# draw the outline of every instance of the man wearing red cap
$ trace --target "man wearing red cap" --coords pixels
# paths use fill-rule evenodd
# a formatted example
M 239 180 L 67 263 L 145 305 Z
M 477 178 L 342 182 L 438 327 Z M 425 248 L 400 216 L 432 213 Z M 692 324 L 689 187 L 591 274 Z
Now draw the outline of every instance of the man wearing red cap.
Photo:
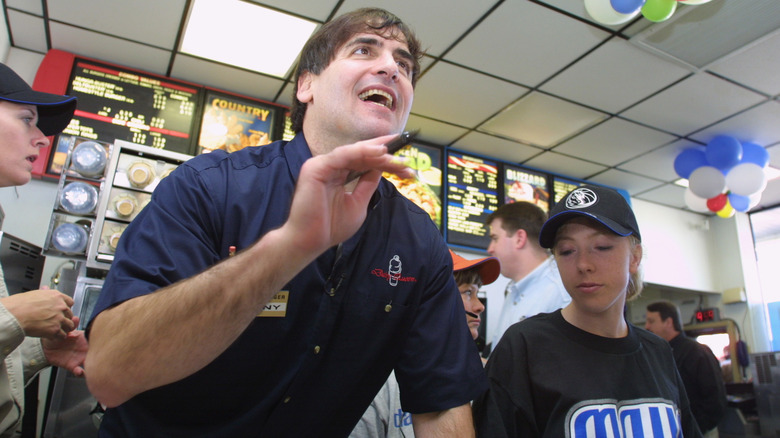
M 50 365 L 60 366 L 78 376 L 83 374 L 82 364 L 86 355 L 87 345 L 83 332 L 75 330 L 80 320 L 71 312 L 72 298 L 55 290 L 43 289 L 9 295 L 0 266 L 0 378 L 0 437 L 12 436 L 21 424 L 24 411 L 24 387 L 40 370 Z M 0 188 L 23 185 L 30 181 L 33 162 L 38 158 L 39 150 L 50 145 L 47 136 L 59 133 L 67 126 L 76 108 L 76 98 L 45 93 L 35 91 L 8 66 L 0 63 Z

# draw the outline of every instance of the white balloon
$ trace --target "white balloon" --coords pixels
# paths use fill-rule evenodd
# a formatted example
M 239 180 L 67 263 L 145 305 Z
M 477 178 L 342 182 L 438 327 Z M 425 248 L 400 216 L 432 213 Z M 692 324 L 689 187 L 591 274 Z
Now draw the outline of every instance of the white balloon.
M 693 171 L 689 177 L 689 187 L 692 192 L 700 198 L 709 199 L 723 193 L 726 186 L 725 178 L 721 171 L 714 167 L 710 166 L 701 166 Z
M 762 167 L 754 163 L 743 163 L 735 166 L 729 171 L 725 178 L 728 189 L 733 193 L 744 196 L 750 196 L 756 193 L 762 192 L 766 186 L 767 182 L 766 176 Z
M 760 201 L 762 196 L 762 192 L 758 192 L 754 194 L 749 196 L 749 203 L 748 210 L 749 210 L 758 205 Z
M 684 197 L 687 207 L 696 212 L 703 212 L 701 213 L 711 212 L 707 205 L 707 199 L 695 195 L 688 187 L 685 191 Z
M 633 13 L 629 14 L 623 14 L 616 11 L 612 6 L 610 0 L 584 0 L 584 5 L 587 12 L 594 20 L 602 24 L 609 25 L 615 25 L 624 23 L 632 19 L 640 13 L 640 9 Z
M 691 5 L 698 5 L 706 3 L 707 3 L 711 0 L 678 0 L 680 4 L 681 3 Z

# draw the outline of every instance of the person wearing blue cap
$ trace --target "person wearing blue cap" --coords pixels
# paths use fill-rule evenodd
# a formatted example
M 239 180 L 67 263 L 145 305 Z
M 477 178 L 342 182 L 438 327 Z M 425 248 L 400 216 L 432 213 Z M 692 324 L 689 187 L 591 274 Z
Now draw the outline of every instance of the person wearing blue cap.
M 50 365 L 60 366 L 78 376 L 83 375 L 82 365 L 86 354 L 87 344 L 82 331 L 76 330 L 79 320 L 72 312 L 73 298 L 54 290 L 42 289 L 9 295 L 1 267 L 0 269 L 0 371 L 0 437 L 13 436 L 20 427 L 24 411 L 24 386 L 41 370 Z M 23 185 L 30 181 L 33 162 L 38 158 L 40 149 L 50 146 L 49 136 L 61 132 L 73 116 L 76 106 L 76 98 L 35 91 L 8 66 L 0 63 L 0 188 Z
M 625 198 L 615 190 L 591 185 L 583 185 L 569 192 L 552 210 L 540 233 L 540 246 L 552 249 L 565 288 L 573 301 L 561 310 L 532 317 L 510 327 L 491 355 L 486 368 L 491 387 L 473 405 L 478 436 L 495 437 L 682 437 L 701 437 L 669 346 L 664 340 L 627 322 L 624 315 L 626 301 L 639 295 L 642 287 L 640 269 L 642 251 L 640 231 L 634 214 Z

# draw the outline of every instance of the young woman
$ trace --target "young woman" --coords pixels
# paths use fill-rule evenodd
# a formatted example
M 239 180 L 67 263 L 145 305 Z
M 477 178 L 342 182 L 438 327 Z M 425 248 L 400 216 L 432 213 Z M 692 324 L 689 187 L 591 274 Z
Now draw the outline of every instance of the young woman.
M 633 212 L 624 198 L 615 190 L 586 185 L 573 190 L 553 208 L 541 231 L 540 242 L 543 247 L 552 249 L 564 285 L 573 301 L 561 310 L 532 317 L 510 327 L 491 355 L 486 367 L 491 389 L 473 404 L 478 435 L 488 437 L 700 437 L 669 346 L 664 340 L 626 322 L 624 315 L 625 302 L 638 295 L 641 289 L 640 266 L 642 252 L 640 232 Z

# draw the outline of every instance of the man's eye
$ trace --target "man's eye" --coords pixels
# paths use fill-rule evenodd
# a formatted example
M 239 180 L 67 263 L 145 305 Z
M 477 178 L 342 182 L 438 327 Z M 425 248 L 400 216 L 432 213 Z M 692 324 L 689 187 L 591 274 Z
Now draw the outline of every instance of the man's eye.
M 397 62 L 400 68 L 408 75 L 411 73 L 411 68 L 410 64 L 406 61 L 402 60 L 400 60 Z

